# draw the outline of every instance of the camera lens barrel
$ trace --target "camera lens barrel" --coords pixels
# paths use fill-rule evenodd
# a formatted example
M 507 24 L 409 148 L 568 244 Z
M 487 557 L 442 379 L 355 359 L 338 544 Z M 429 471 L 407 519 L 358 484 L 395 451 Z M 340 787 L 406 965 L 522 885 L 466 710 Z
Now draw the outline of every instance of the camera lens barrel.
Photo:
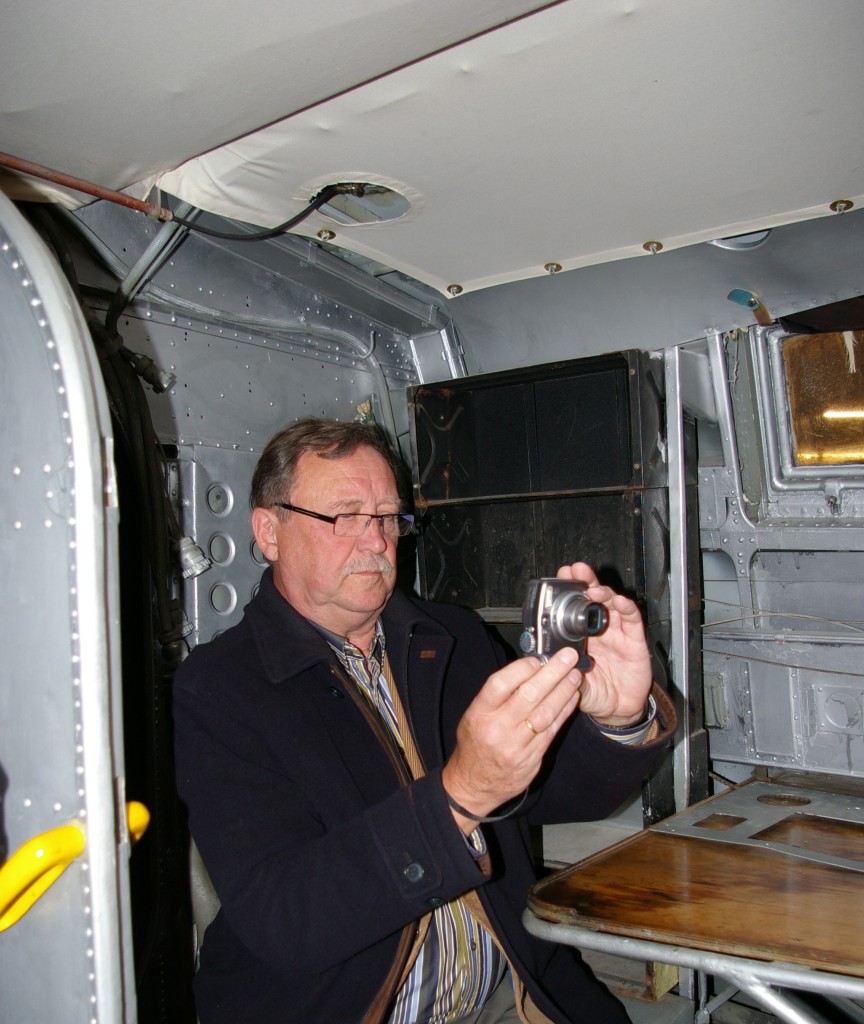
M 608 616 L 604 604 L 587 600 L 584 595 L 587 585 L 582 581 L 545 577 L 530 580 L 523 609 L 523 629 L 519 642 L 522 653 L 546 660 L 563 647 L 570 647 L 577 651 L 579 656 L 576 668 L 583 672 L 591 670 L 593 661 L 586 652 L 586 639 L 600 634 L 607 628 Z
M 602 604 L 586 600 L 582 593 L 563 593 L 553 604 L 550 618 L 553 625 L 553 631 L 563 640 L 575 641 L 588 636 L 597 636 L 606 628 L 608 621 L 607 611 Z

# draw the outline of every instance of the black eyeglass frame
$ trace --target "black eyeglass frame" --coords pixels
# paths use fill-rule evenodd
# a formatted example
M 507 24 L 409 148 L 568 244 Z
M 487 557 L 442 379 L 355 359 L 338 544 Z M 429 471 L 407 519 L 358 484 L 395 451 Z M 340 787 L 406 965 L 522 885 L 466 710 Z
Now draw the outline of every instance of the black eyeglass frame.
M 359 537 L 364 535 L 373 519 L 378 521 L 379 530 L 383 537 L 400 536 L 407 536 L 414 529 L 415 517 L 411 514 L 402 512 L 377 514 L 367 513 L 342 513 L 332 516 L 319 513 L 290 504 L 281 502 L 275 502 L 274 506 L 332 524 L 335 536 L 341 536 L 335 532 L 337 523 L 340 519 L 354 519 L 367 518 L 367 523 L 359 533 L 340 535 Z M 395 534 L 390 534 L 384 530 L 384 520 L 392 521 L 396 526 Z

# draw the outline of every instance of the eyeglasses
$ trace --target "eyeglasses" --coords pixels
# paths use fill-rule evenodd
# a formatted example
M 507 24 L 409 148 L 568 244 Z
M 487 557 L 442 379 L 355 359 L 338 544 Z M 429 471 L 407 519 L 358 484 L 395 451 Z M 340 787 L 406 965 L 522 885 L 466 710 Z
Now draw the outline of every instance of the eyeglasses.
M 332 524 L 334 533 L 337 537 L 358 537 L 364 534 L 373 520 L 377 520 L 382 535 L 386 537 L 405 536 L 411 532 L 414 524 L 414 516 L 406 513 L 386 513 L 382 514 L 354 513 L 341 513 L 334 516 L 328 516 L 282 502 L 275 502 L 275 506 Z

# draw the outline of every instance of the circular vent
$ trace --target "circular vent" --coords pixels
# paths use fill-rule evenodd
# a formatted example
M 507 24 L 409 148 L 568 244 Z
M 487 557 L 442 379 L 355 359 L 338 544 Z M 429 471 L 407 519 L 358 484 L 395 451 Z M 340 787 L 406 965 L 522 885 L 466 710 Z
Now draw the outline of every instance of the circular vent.
M 397 219 L 408 213 L 412 207 L 410 201 L 401 193 L 382 185 L 365 182 L 341 182 L 334 184 L 340 189 L 339 193 L 319 208 L 319 213 L 341 225 L 359 226 L 380 223 Z

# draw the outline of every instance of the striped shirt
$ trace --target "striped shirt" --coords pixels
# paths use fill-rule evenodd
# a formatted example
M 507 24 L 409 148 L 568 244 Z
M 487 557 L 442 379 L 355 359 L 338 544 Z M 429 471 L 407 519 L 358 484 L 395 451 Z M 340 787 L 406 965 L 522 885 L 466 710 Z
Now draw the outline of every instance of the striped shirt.
M 433 912 L 428 933 L 410 973 L 398 994 L 388 1024 L 453 1024 L 482 1007 L 503 976 L 507 964 L 489 934 L 474 918 L 458 899 L 438 908 Z M 389 688 L 382 671 L 385 643 L 383 631 L 379 622 L 369 658 L 348 641 L 317 626 L 352 677 L 390 730 L 400 747 L 404 748 Z M 473 855 L 478 857 L 487 852 L 482 834 L 478 828 L 467 841 Z

